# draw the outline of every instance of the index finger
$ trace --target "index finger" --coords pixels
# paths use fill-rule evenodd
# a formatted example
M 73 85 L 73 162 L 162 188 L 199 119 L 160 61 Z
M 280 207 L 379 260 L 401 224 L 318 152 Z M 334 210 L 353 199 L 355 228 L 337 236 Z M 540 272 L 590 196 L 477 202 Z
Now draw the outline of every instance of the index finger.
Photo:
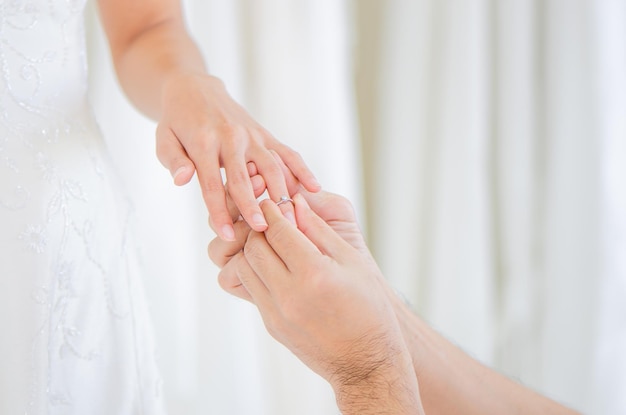
M 298 270 L 310 262 L 319 260 L 321 252 L 299 229 L 285 218 L 276 204 L 268 200 L 263 200 L 260 205 L 268 223 L 268 228 L 265 232 L 266 239 L 269 244 L 290 271 Z
M 204 155 L 199 159 L 193 160 L 196 165 L 197 174 L 203 197 L 216 232 L 223 240 L 231 241 L 234 240 L 233 222 L 226 207 L 226 195 L 219 166 L 219 161 L 215 158 Z
M 254 167 L 254 163 L 250 162 L 248 165 L 248 172 L 250 175 L 250 181 L 255 197 L 261 196 L 265 190 L 265 183 L 263 177 L 256 172 L 256 167 Z M 228 182 L 225 183 L 226 204 L 226 208 L 231 218 L 234 223 L 242 218 L 239 209 L 230 195 Z M 211 229 L 217 233 L 211 216 L 209 216 L 209 225 Z

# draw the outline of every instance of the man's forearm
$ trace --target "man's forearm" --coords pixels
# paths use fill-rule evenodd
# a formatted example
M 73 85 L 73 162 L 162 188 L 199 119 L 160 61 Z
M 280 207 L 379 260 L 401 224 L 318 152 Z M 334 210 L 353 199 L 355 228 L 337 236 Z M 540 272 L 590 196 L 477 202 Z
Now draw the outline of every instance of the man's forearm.
M 424 411 L 420 399 L 419 389 L 408 351 L 404 350 L 378 366 L 364 372 L 367 366 L 358 367 L 358 373 L 342 374 L 337 382 L 333 382 L 338 406 L 342 414 L 347 415 L 355 414 L 364 415 L 372 414 L 407 415 L 423 415 Z
M 394 295 L 394 307 L 413 361 L 414 368 L 420 384 L 421 399 L 426 413 L 441 414 L 501 414 L 505 413 L 526 414 L 573 415 L 578 413 L 518 384 L 476 361 L 433 330 L 413 313 L 398 297 Z

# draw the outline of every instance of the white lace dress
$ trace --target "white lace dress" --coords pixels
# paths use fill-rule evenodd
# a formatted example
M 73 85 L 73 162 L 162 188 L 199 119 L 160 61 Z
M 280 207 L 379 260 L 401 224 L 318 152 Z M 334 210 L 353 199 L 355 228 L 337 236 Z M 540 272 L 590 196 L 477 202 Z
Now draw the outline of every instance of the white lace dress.
M 84 0 L 0 0 L 0 414 L 160 414 L 159 384 L 148 317 L 129 231 L 130 211 L 87 103 L 87 80 L 83 18 Z

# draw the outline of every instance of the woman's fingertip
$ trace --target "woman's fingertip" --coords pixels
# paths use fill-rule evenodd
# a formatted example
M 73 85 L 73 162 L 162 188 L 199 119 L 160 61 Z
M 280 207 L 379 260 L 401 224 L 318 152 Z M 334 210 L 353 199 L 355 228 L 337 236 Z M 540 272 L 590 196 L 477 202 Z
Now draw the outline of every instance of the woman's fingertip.
M 251 177 L 250 178 L 251 184 L 256 197 L 260 196 L 265 189 L 266 187 L 265 181 L 261 175 L 256 175 Z
M 257 164 L 252 161 L 246 163 L 246 165 L 249 176 L 253 176 L 258 174 L 258 169 L 256 165 Z
M 173 174 L 173 178 L 175 179 L 187 170 L 189 168 L 186 166 L 182 166 L 178 168 L 177 168 Z
M 253 224 L 255 225 L 255 230 L 259 229 L 264 230 L 268 226 L 266 221 L 264 217 L 261 213 L 254 213 L 252 217 Z
M 181 185 L 187 183 L 189 179 L 185 177 L 188 175 L 190 169 L 189 166 L 182 166 L 175 170 L 175 171 L 172 176 L 173 176 L 174 183 L 177 185 Z
M 316 192 L 321 190 L 322 189 L 322 185 L 321 184 L 317 179 L 313 177 L 311 181 L 312 188 L 315 190 L 310 190 Z
M 223 239 L 230 242 L 235 241 L 235 234 L 234 229 L 232 225 L 225 225 L 221 227 L 222 235 L 222 239 Z

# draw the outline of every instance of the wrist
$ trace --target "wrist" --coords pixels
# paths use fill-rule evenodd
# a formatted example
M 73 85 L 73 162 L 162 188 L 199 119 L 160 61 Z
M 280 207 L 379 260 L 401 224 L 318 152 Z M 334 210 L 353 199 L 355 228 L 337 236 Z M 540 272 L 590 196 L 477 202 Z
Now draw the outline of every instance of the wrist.
M 211 100 L 219 96 L 227 95 L 226 86 L 222 80 L 201 70 L 193 71 L 194 70 L 184 71 L 177 70 L 169 73 L 161 85 L 160 94 L 160 106 L 161 110 L 158 119 L 160 120 L 166 108 L 186 106 L 191 102 L 197 103 Z
M 171 92 L 176 93 L 190 86 L 197 90 L 198 84 L 198 80 L 201 80 L 204 87 L 208 87 L 213 91 L 221 93 L 226 91 L 225 83 L 219 78 L 209 74 L 203 69 L 203 68 L 199 68 L 196 70 L 188 70 L 182 71 L 179 69 L 174 70 L 166 76 L 161 89 L 162 94 L 160 95 L 164 96 Z
M 336 374 L 334 381 L 331 383 L 335 392 L 337 404 L 342 414 L 423 414 L 417 381 L 408 351 L 403 348 L 388 356 L 383 359 L 373 360 L 368 364 L 362 362 L 351 367 L 346 367 Z

